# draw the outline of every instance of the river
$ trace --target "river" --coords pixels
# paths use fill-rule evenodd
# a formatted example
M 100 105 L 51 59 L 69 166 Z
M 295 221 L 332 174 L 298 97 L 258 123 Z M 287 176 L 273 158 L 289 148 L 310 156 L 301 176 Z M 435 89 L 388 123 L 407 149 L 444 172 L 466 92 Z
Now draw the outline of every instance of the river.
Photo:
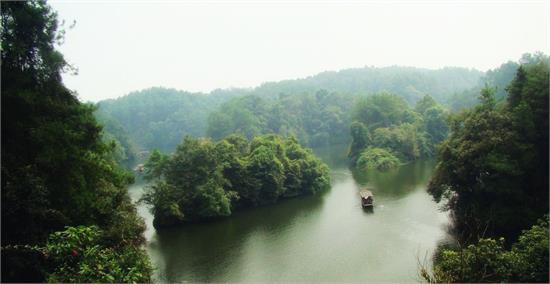
M 145 218 L 147 225 L 147 250 L 156 269 L 154 278 L 160 282 L 398 282 L 418 282 L 418 262 L 423 260 L 433 252 L 437 243 L 447 237 L 445 229 L 449 221 L 447 215 L 441 212 L 426 191 L 426 186 L 434 166 L 434 161 L 417 161 L 385 173 L 375 172 L 364 173 L 352 172 L 346 167 L 346 146 L 314 150 L 331 168 L 332 188 L 321 194 L 285 200 L 277 204 L 238 212 L 229 217 L 218 221 L 189 225 L 157 232 L 152 226 L 152 216 L 144 205 L 138 207 L 139 214 Z M 357 191 L 368 185 L 376 198 L 373 212 L 363 211 Z M 143 192 L 144 184 L 138 182 L 128 190 L 135 201 Z

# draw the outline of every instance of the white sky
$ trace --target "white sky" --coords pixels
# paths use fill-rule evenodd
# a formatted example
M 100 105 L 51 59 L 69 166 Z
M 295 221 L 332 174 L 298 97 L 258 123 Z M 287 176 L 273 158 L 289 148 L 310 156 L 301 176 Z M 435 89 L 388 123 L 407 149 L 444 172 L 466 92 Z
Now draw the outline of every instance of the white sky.
M 218 88 L 257 86 L 263 82 L 304 77 L 328 70 L 337 70 L 354 67 L 400 65 L 433 68 L 456 66 L 476 68 L 483 71 L 496 67 L 508 60 L 517 60 L 524 52 L 550 51 L 550 1 L 421 1 L 322 2 L 303 1 L 248 1 L 140 2 L 136 1 L 116 2 L 50 2 L 61 18 L 69 23 L 76 19 L 76 27 L 67 31 L 65 42 L 60 48 L 68 61 L 79 69 L 78 76 L 64 75 L 65 85 L 79 93 L 79 98 L 84 101 L 94 101 L 121 96 L 133 91 L 154 86 L 162 86 L 185 90 L 206 92 Z

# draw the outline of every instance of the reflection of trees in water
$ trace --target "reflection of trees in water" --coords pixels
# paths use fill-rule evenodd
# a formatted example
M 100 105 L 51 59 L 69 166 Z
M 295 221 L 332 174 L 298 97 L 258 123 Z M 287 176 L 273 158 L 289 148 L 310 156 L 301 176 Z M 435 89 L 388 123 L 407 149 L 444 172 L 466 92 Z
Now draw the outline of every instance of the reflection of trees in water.
M 206 282 L 219 281 L 222 275 L 231 275 L 231 280 L 238 281 L 239 275 L 234 274 L 245 271 L 246 260 L 243 249 L 251 246 L 247 243 L 258 241 L 254 239 L 284 234 L 298 219 L 320 210 L 323 200 L 322 196 L 326 191 L 314 196 L 295 197 L 277 204 L 243 210 L 235 213 L 230 217 L 214 221 L 188 224 L 175 228 L 165 229 L 157 232 L 157 241 L 154 248 L 156 254 L 163 258 L 158 263 L 164 267 L 158 267 L 161 281 L 176 282 L 186 281 L 197 282 Z M 305 226 L 314 225 L 309 223 Z
M 404 195 L 414 190 L 416 187 L 426 185 L 428 182 L 436 162 L 432 160 L 426 160 L 424 161 L 416 161 L 388 171 L 383 172 L 376 170 L 363 171 L 365 170 L 352 169 L 352 173 L 353 177 L 358 184 L 362 186 L 372 186 L 375 194 L 385 196 L 399 196 Z
M 349 145 L 347 144 L 342 144 L 338 145 L 335 145 L 323 147 L 319 147 L 313 148 L 313 151 L 317 157 L 318 157 L 332 169 L 347 167 L 349 162 L 347 156 Z
M 185 281 L 194 282 L 206 282 L 219 281 L 223 278 L 227 281 L 238 281 L 247 277 L 238 273 L 245 273 L 250 260 L 246 254 L 257 249 L 264 249 L 263 240 L 267 238 L 285 238 L 286 234 L 294 232 L 290 228 L 298 223 L 302 226 L 315 226 L 317 222 L 304 222 L 300 223 L 300 219 L 311 214 L 318 214 L 322 208 L 324 191 L 316 196 L 307 196 L 294 198 L 272 205 L 238 211 L 229 217 L 215 221 L 184 225 L 180 227 L 158 231 L 152 249 L 154 255 L 158 255 L 160 281 L 177 282 Z M 387 172 L 380 172 L 376 171 L 364 172 L 352 171 L 351 175 L 358 184 L 372 186 L 377 195 L 394 196 L 405 195 L 420 185 L 425 185 L 428 181 L 435 163 L 431 161 L 417 161 Z M 323 161 L 331 166 L 333 182 L 338 179 L 348 175 L 346 154 L 347 146 L 343 145 L 339 147 L 318 148 L 314 151 Z

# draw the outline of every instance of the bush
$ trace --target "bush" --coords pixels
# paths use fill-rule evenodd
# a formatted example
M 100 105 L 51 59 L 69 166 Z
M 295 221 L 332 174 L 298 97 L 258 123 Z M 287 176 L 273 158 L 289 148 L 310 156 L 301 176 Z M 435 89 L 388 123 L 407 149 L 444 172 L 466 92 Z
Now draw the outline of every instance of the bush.
M 81 226 L 77 227 L 67 227 L 65 231 L 56 232 L 50 235 L 45 251 L 48 259 L 48 271 L 46 278 L 48 282 L 69 283 L 113 282 L 117 283 L 126 282 L 150 282 L 152 270 L 150 262 L 146 254 L 139 246 L 131 245 L 126 245 L 115 247 L 107 247 L 103 238 L 103 232 L 95 226 Z
M 279 198 L 284 198 L 307 194 L 313 194 L 328 187 L 330 182 L 327 166 L 314 156 L 311 150 L 303 148 L 294 138 L 285 138 L 275 135 L 256 136 L 251 142 L 240 136 L 230 136 L 218 142 L 214 142 L 208 139 L 196 139 L 187 137 L 172 156 L 163 158 L 163 163 L 156 163 L 157 155 L 145 165 L 153 168 L 145 169 L 155 181 L 141 200 L 152 206 L 152 212 L 155 218 L 153 224 L 157 227 L 170 226 L 186 222 L 229 216 L 234 209 L 278 202 Z
M 385 171 L 399 166 L 401 161 L 390 152 L 382 148 L 369 147 L 361 153 L 358 160 L 356 164 L 359 169 L 367 170 L 372 169 L 376 169 L 381 171 Z
M 465 248 L 456 250 L 444 249 L 438 253 L 439 256 L 431 274 L 427 272 L 427 268 L 421 268 L 421 276 L 429 282 L 437 283 L 444 282 L 462 283 L 495 282 L 525 282 L 548 283 L 549 277 L 549 242 L 548 214 L 529 230 L 523 232 L 519 239 L 510 250 L 505 250 L 504 238 L 496 239 L 481 239 L 475 244 L 471 244 Z

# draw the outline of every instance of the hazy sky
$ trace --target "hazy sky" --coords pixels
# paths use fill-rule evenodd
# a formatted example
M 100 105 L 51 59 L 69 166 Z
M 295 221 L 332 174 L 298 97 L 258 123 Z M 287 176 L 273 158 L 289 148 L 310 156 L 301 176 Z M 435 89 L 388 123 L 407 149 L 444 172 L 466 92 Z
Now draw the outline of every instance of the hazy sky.
M 261 82 L 304 77 L 328 70 L 337 70 L 353 67 L 401 65 L 434 68 L 446 66 L 459 66 L 485 70 L 496 67 L 508 60 L 517 60 L 524 52 L 550 51 L 550 1 L 452 1 L 371 1 L 367 2 L 273 1 L 263 2 L 241 1 L 188 1 L 140 2 L 136 1 L 116 2 L 69 2 L 51 1 L 51 5 L 58 11 L 60 18 L 70 22 L 76 19 L 76 27 L 67 31 L 65 42 L 60 48 L 68 61 L 79 69 L 78 76 L 64 75 L 64 81 L 69 88 L 78 91 L 80 100 L 93 101 L 121 96 L 131 91 L 156 86 L 206 92 L 218 88 L 258 86 Z

